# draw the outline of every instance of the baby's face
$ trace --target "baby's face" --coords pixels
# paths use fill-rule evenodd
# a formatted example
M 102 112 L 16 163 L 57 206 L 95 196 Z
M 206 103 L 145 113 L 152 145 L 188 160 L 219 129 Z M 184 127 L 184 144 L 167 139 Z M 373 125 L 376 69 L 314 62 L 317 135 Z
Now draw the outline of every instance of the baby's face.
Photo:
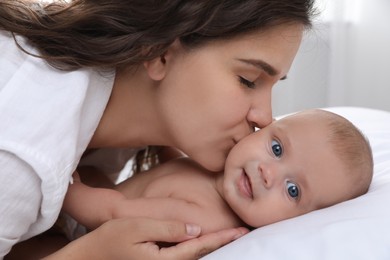
M 316 209 L 332 205 L 344 200 L 348 197 L 349 182 L 342 162 L 333 151 L 331 144 L 327 140 L 327 127 L 315 112 L 302 112 L 274 122 L 269 126 L 241 140 L 232 150 L 227 158 L 224 176 L 224 195 L 227 202 L 243 221 L 254 227 L 258 227 L 303 214 Z

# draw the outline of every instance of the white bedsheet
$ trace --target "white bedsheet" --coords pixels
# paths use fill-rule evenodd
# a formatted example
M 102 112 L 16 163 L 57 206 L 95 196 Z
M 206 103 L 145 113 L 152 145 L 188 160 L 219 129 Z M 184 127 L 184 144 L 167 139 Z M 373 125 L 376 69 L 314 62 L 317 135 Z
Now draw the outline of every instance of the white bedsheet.
M 368 193 L 358 198 L 324 209 L 312 212 L 308 214 L 260 228 L 212 253 L 202 259 L 208 260 L 217 259 L 262 259 L 266 260 L 277 259 L 318 260 L 322 259 L 359 260 L 390 260 L 390 112 L 364 108 L 350 107 L 335 107 L 326 109 L 346 117 L 361 129 L 369 139 L 373 150 L 375 167 L 373 181 Z

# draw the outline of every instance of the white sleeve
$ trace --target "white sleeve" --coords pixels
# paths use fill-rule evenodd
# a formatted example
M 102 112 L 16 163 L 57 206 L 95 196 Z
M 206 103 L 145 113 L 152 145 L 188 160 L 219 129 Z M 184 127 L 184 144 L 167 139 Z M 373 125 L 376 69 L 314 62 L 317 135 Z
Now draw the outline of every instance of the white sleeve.
M 12 154 L 0 150 L 0 214 L 1 218 L 0 225 L 0 260 L 8 253 L 12 246 L 20 240 L 23 235 L 27 233 L 31 225 L 36 222 L 39 214 L 42 199 L 40 178 L 36 174 L 33 169 L 22 160 Z

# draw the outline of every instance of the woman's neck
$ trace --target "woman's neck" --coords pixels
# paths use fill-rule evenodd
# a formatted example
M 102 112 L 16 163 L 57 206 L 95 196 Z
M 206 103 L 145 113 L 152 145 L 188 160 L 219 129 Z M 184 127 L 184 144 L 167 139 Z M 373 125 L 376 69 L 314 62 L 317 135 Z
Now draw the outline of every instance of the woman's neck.
M 90 148 L 109 147 L 139 147 L 147 145 L 158 144 L 163 133 L 159 131 L 159 122 L 156 117 L 155 108 L 155 103 L 153 92 L 156 86 L 153 85 L 154 82 L 149 79 L 142 66 L 137 67 L 132 70 L 118 70 L 114 82 L 113 90 L 105 110 L 97 128 L 89 145 Z

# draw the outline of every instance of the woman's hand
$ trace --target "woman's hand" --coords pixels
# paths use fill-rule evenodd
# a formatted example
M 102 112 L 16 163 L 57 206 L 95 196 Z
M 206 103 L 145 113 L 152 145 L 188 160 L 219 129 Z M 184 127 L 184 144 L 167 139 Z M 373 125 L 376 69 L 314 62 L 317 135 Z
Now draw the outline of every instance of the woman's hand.
M 108 259 L 112 260 L 119 259 L 157 259 L 161 260 L 168 259 L 197 259 L 240 237 L 249 231 L 244 228 L 236 228 L 217 232 L 198 237 L 201 231 L 199 226 L 173 221 L 163 221 L 145 218 L 124 218 L 111 220 L 107 222 L 95 230 L 72 242 L 60 250 L 49 256 L 43 259 L 47 260 L 74 259 L 72 260 L 84 259 Z M 160 241 L 173 243 L 182 242 L 174 246 L 160 248 L 155 241 Z

